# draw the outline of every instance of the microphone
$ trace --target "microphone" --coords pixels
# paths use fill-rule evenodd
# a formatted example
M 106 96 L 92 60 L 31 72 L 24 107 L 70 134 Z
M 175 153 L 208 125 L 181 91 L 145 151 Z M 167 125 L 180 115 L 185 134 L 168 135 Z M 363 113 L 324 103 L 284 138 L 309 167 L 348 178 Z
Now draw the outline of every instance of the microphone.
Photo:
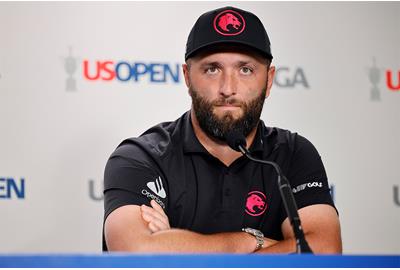
M 296 253 L 313 253 L 306 240 L 304 234 L 298 212 L 298 209 L 288 180 L 283 174 L 280 167 L 277 163 L 271 161 L 263 160 L 252 157 L 250 153 L 246 147 L 247 143 L 243 133 L 238 130 L 232 130 L 226 134 L 225 139 L 227 144 L 234 150 L 240 152 L 249 159 L 255 162 L 274 167 L 275 171 L 277 172 L 278 178 L 278 183 L 279 189 L 284 206 L 288 217 L 292 226 L 293 230 L 296 240 Z

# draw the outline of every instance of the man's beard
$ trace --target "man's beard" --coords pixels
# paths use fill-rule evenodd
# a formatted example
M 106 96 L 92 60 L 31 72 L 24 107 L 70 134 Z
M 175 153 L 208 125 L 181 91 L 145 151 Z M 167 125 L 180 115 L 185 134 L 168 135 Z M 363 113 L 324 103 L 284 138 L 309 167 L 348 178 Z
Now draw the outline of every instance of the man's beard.
M 222 97 L 217 100 L 209 102 L 198 94 L 198 93 L 194 88 L 190 87 L 189 92 L 192 98 L 192 106 L 196 117 L 202 130 L 210 137 L 219 140 L 224 141 L 228 132 L 234 130 L 241 132 L 246 138 L 257 125 L 259 121 L 266 95 L 266 88 L 262 90 L 260 95 L 254 99 L 247 102 L 241 102 L 234 98 L 226 98 Z M 220 117 L 213 112 L 215 106 L 220 106 L 225 104 L 231 104 L 235 106 L 239 106 L 243 109 L 242 114 L 239 118 L 235 119 L 232 112 L 226 112 Z

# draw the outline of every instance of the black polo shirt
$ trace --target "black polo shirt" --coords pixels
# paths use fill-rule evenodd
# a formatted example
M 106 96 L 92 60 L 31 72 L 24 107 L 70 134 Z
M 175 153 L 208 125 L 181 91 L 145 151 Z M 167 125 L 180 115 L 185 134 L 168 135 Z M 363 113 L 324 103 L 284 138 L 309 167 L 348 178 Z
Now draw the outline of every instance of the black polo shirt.
M 124 205 L 149 205 L 151 199 L 157 201 L 164 209 L 169 219 L 171 227 L 186 229 L 205 234 L 240 231 L 244 226 L 261 230 L 265 236 L 277 240 L 282 240 L 281 224 L 287 216 L 280 195 L 277 184 L 277 175 L 272 167 L 252 162 L 243 156 L 234 161 L 230 166 L 226 166 L 205 149 L 194 134 L 189 111 L 176 121 L 162 123 L 150 129 L 139 137 L 127 139 L 120 144 L 108 160 L 105 170 L 104 181 L 104 194 L 105 220 L 112 211 Z M 252 155 L 258 158 L 273 161 L 279 164 L 283 172 L 291 183 L 298 208 L 314 204 L 328 204 L 334 206 L 331 196 L 324 167 L 318 152 L 308 140 L 297 134 L 283 129 L 266 127 L 261 120 L 254 141 L 250 148 Z M 104 240 L 103 233 L 103 250 L 107 250 Z

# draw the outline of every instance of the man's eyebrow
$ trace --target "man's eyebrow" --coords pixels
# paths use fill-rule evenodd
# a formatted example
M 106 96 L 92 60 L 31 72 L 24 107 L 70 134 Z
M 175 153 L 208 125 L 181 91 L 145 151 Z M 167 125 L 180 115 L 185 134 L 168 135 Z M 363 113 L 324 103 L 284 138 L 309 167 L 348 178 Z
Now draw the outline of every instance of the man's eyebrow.
M 205 61 L 199 65 L 202 67 L 212 66 L 216 67 L 220 67 L 223 65 L 220 62 L 216 61 Z
M 245 65 L 254 64 L 254 62 L 250 60 L 246 60 L 248 61 L 239 61 L 237 64 L 237 66 L 244 66 Z
M 216 61 L 205 61 L 199 65 L 202 67 L 207 66 L 215 66 L 219 67 L 223 66 L 220 62 Z M 239 66 L 238 67 L 251 64 L 254 64 L 253 61 L 249 60 L 242 60 L 235 63 L 235 66 Z

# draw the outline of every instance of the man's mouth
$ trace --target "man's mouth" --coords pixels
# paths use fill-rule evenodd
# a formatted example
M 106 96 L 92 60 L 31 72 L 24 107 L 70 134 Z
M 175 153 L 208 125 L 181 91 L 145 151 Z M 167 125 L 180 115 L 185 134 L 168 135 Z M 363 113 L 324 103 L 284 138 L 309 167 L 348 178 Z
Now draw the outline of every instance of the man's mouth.
M 233 101 L 218 101 L 214 103 L 214 106 L 221 107 L 241 107 L 241 103 L 235 100 L 231 100 Z

